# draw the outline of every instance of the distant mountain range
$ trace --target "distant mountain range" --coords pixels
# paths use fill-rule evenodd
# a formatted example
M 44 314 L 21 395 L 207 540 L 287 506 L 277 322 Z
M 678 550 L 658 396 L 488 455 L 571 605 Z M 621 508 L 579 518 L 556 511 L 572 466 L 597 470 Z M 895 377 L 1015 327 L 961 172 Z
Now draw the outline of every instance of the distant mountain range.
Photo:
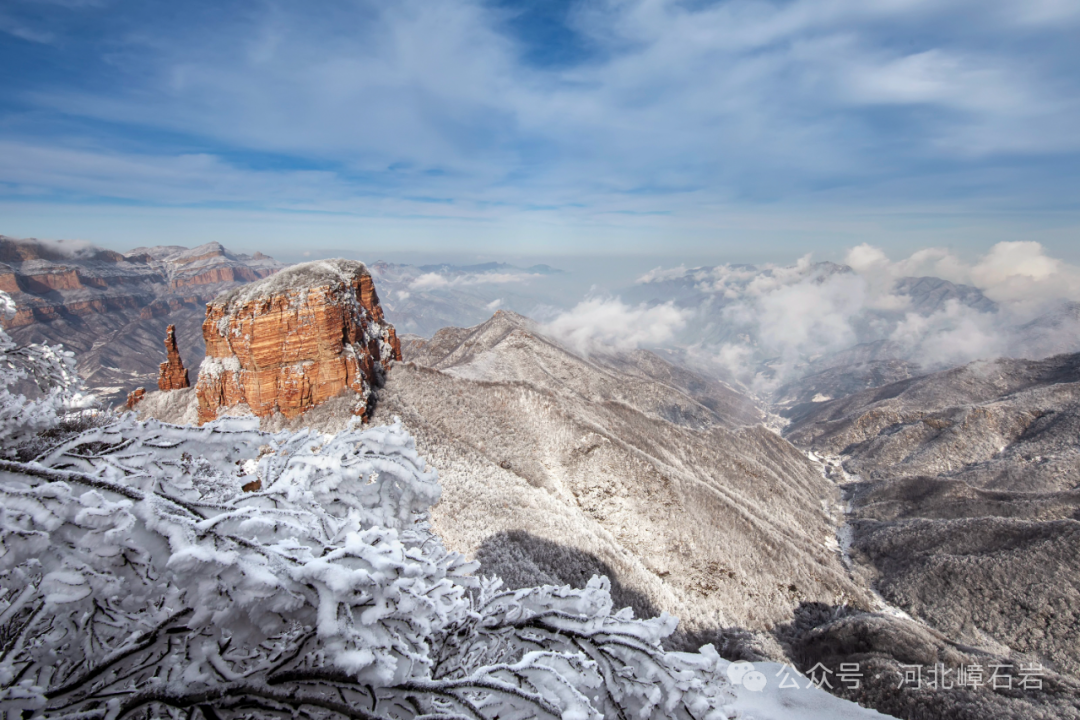
M 561 288 L 565 285 L 568 274 L 551 266 L 540 264 L 524 267 L 494 262 L 471 265 L 412 265 L 374 262 L 369 267 L 379 287 L 380 295 L 388 316 L 400 333 L 430 337 L 442 328 L 473 326 L 489 318 L 496 309 L 509 309 L 535 316 L 539 313 L 557 311 L 567 299 Z
M 259 253 L 248 255 L 232 253 L 216 242 L 189 249 L 177 246 L 145 247 L 123 254 L 89 246 L 74 246 L 30 240 L 17 240 L 0 235 L 0 289 L 9 293 L 16 302 L 17 314 L 4 322 L 9 334 L 18 342 L 61 343 L 77 354 L 80 372 L 91 389 L 106 402 L 118 403 L 136 386 L 156 387 L 157 365 L 166 358 L 162 343 L 167 325 L 175 323 L 186 366 L 197 368 L 204 351 L 201 329 L 206 303 L 225 290 L 270 275 L 285 265 Z
M 3 323 L 17 342 L 62 343 L 78 355 L 80 372 L 87 384 L 105 403 L 120 403 L 135 386 L 155 387 L 158 364 L 165 359 L 162 343 L 167 325 L 174 324 L 184 364 L 196 373 L 205 351 L 201 329 L 206 303 L 233 287 L 265 277 L 286 265 L 258 252 L 251 255 L 232 252 L 216 242 L 190 248 L 179 246 L 138 247 L 124 254 L 77 242 L 25 240 L 0 236 L 0 287 L 16 301 L 17 314 Z M 443 327 L 475 325 L 487 319 L 500 307 L 531 311 L 550 306 L 560 292 L 550 286 L 561 281 L 567 273 L 544 264 L 521 267 L 495 262 L 471 265 L 407 265 L 376 262 L 369 266 L 377 281 L 387 316 L 402 333 L 430 336 Z

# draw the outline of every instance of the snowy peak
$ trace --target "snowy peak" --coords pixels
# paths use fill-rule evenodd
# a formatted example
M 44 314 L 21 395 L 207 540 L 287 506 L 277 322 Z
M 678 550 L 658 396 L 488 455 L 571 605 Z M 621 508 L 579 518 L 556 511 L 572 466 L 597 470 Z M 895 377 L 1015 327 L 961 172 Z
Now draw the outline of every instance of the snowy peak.
M 427 366 L 443 370 L 466 366 L 482 354 L 494 351 L 513 335 L 523 342 L 548 342 L 539 335 L 538 325 L 527 317 L 509 311 L 499 310 L 486 322 L 471 328 L 445 328 L 436 333 L 430 341 L 415 343 L 416 361 Z
M 405 360 L 461 378 L 475 381 L 526 384 L 555 396 L 561 395 L 591 402 L 615 402 L 625 404 L 652 415 L 692 427 L 724 426 L 735 427 L 760 422 L 763 416 L 753 400 L 722 383 L 699 376 L 672 364 L 652 352 L 642 350 L 583 358 L 542 333 L 542 328 L 533 320 L 510 311 L 498 311 L 488 321 L 472 328 L 447 328 L 440 331 L 429 341 L 415 340 L 406 346 Z
M 223 305 L 230 309 L 240 307 L 253 301 L 268 299 L 294 291 L 298 292 L 346 285 L 364 289 L 369 311 L 374 313 L 378 303 L 370 273 L 364 263 L 346 259 L 329 259 L 294 265 L 281 271 L 274 276 L 236 288 L 214 299 L 214 303 Z M 377 312 L 381 318 L 381 309 Z
M 927 316 L 944 309 L 946 303 L 952 300 L 981 312 L 994 312 L 998 310 L 997 304 L 985 296 L 978 288 L 968 285 L 958 284 L 935 277 L 905 277 L 898 280 L 893 289 L 894 294 L 910 297 L 911 301 L 910 309 L 922 315 Z

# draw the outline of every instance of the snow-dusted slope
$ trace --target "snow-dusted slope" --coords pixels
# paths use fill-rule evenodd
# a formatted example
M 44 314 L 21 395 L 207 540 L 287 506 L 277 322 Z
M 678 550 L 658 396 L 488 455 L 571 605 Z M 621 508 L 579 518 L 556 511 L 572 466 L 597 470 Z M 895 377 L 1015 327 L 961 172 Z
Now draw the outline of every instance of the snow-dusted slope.
M 432 368 L 461 379 L 505 383 L 525 383 L 589 403 L 618 402 L 687 427 L 703 428 L 716 425 L 732 428 L 760 423 L 766 417 L 753 399 L 718 381 L 706 379 L 669 363 L 649 351 L 594 355 L 587 359 L 571 353 L 558 343 L 542 335 L 539 327 L 528 318 L 508 311 L 498 311 L 487 321 L 473 328 L 446 328 L 436 333 L 430 341 L 413 341 L 409 348 L 409 359 L 421 366 Z
M 853 559 L 877 578 L 876 586 L 885 598 L 945 637 L 954 647 L 998 656 L 997 661 L 1017 668 L 1038 665 L 1062 674 L 1035 697 L 1003 697 L 985 692 L 966 700 L 967 713 L 956 717 L 1080 718 L 1080 521 L 1080 449 L 1080 355 L 1069 354 L 1036 361 L 1004 359 L 983 361 L 792 410 L 793 421 L 786 434 L 794 443 L 843 460 L 843 471 L 852 477 L 849 522 Z M 831 637 L 826 655 L 850 642 Z M 890 645 L 905 645 L 896 635 Z M 938 691 L 938 708 L 946 707 Z M 835 629 L 850 638 L 851 631 Z
M 763 631 L 788 618 L 801 601 L 866 604 L 868 595 L 848 579 L 832 541 L 836 490 L 803 455 L 761 425 L 743 426 L 757 415 L 752 403 L 719 386 L 711 387 L 714 408 L 704 406 L 676 387 L 657 381 L 663 361 L 583 359 L 540 336 L 528 319 L 500 312 L 477 328 L 444 330 L 427 343 L 405 345 L 405 361 L 391 372 L 375 413 L 376 420 L 400 416 L 441 476 L 445 494 L 433 514 L 434 525 L 450 547 L 474 555 L 513 584 L 562 581 L 581 582 L 597 571 L 613 575 L 616 597 L 644 612 L 668 611 L 682 618 L 684 631 L 714 635 L 720 628 L 734 625 Z M 667 377 L 688 379 L 671 370 Z

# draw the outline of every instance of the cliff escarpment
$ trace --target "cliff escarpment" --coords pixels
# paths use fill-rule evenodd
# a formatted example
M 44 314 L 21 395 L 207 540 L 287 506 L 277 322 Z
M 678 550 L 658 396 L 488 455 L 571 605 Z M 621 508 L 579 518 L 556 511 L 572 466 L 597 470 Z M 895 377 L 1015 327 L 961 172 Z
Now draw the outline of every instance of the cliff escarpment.
M 385 322 L 370 273 L 363 263 L 337 259 L 295 265 L 270 278 L 240 287 L 209 302 L 202 328 L 206 351 L 196 387 L 199 423 L 215 419 L 222 410 L 244 406 L 261 418 L 278 412 L 290 419 L 350 389 L 358 395 L 355 414 L 365 416 L 372 389 L 379 385 L 392 360 L 400 360 L 400 346 L 393 327 Z
M 186 359 L 197 366 L 203 355 L 201 324 L 207 302 L 238 285 L 268 277 L 285 265 L 258 252 L 251 255 L 232 252 L 216 242 L 195 247 L 165 246 L 139 248 L 123 254 L 77 241 L 22 240 L 0 236 L 0 290 L 9 293 L 17 305 L 15 316 L 3 320 L 6 331 L 18 342 L 61 343 L 78 356 L 79 372 L 91 390 L 105 402 L 122 403 L 132 387 L 151 386 L 158 379 L 161 338 L 171 324 Z

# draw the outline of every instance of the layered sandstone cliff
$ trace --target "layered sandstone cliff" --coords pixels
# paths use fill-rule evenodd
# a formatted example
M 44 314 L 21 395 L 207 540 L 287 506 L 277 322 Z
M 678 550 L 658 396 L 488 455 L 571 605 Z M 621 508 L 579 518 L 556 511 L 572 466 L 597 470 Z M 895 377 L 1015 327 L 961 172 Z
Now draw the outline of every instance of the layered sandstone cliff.
M 139 248 L 126 255 L 77 242 L 21 240 L 0 236 L 0 290 L 13 295 L 18 309 L 16 315 L 3 322 L 7 330 L 59 320 L 136 310 L 144 320 L 184 305 L 201 305 L 229 287 L 267 277 L 283 266 L 260 252 L 250 256 L 232 253 L 218 243 L 210 243 L 190 250 L 182 247 Z
M 188 371 L 184 366 L 178 350 L 175 333 L 175 325 L 168 325 L 166 337 L 164 342 L 167 354 L 167 361 L 160 364 L 159 369 L 158 388 L 163 391 L 182 389 L 190 386 Z
M 285 265 L 259 253 L 248 254 L 233 252 L 214 242 L 190 249 L 178 246 L 143 247 L 122 254 L 77 241 L 47 241 L 16 239 L 0 236 L 0 290 L 8 293 L 16 303 L 15 316 L 0 319 L 8 333 L 20 343 L 62 344 L 78 356 L 78 371 L 89 389 L 106 405 L 124 405 L 129 391 L 138 386 L 153 388 L 159 377 L 161 339 L 168 325 L 175 325 L 175 335 L 188 367 L 197 368 L 203 357 L 202 325 L 206 303 L 240 284 L 268 277 Z
M 301 264 L 287 269 L 271 277 L 231 291 L 208 304 L 202 330 L 207 350 L 196 385 L 200 424 L 216 418 L 221 410 L 246 405 L 255 416 L 263 417 L 279 412 L 290 419 L 325 401 L 350 390 L 358 394 L 355 413 L 364 416 L 373 386 L 379 385 L 391 361 L 400 359 L 400 346 L 393 327 L 385 322 L 372 279 L 364 263 L 338 259 Z

